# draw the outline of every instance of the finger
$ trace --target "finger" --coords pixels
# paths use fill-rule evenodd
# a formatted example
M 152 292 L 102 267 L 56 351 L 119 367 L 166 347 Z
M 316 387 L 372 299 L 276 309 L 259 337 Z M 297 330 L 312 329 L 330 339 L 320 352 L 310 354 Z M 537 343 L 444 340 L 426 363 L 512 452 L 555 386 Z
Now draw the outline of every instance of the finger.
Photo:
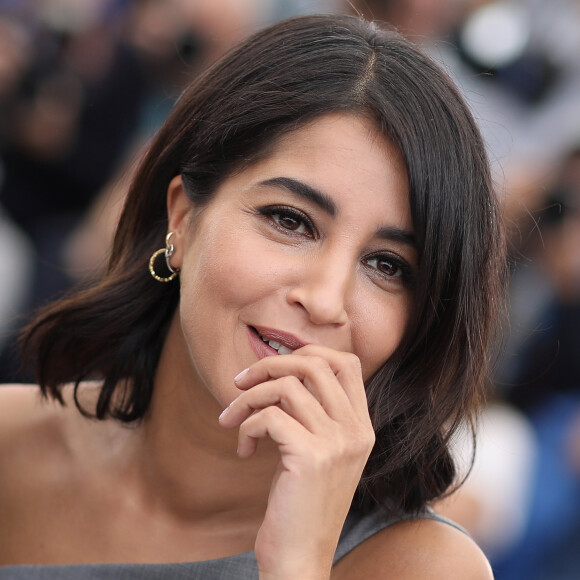
M 287 376 L 292 376 L 298 379 L 311 394 L 317 399 L 328 414 L 335 419 L 343 415 L 350 406 L 348 399 L 336 376 L 326 360 L 320 357 L 313 357 L 302 355 L 285 355 L 264 358 L 251 366 L 241 379 L 236 377 L 236 385 L 242 390 L 254 389 L 256 385 Z
M 238 441 L 238 455 L 242 458 L 249 458 L 255 453 L 259 439 L 268 436 L 281 448 L 303 444 L 308 433 L 304 426 L 299 423 L 278 407 L 270 406 L 253 414 L 240 425 Z
M 309 356 L 317 356 L 325 359 L 343 388 L 355 412 L 364 414 L 368 414 L 368 403 L 365 390 L 360 359 L 352 353 L 340 351 L 322 345 L 310 344 L 300 349 L 299 354 Z
M 231 428 L 239 425 L 255 412 L 270 406 L 278 406 L 286 413 L 306 427 L 310 432 L 314 432 L 325 424 L 330 419 L 319 402 L 309 390 L 295 376 L 284 376 L 284 377 L 259 384 L 238 396 L 220 416 L 220 423 L 223 427 Z
M 354 355 L 318 345 L 307 345 L 289 355 L 276 356 L 263 358 L 235 378 L 236 384 L 240 389 L 248 389 L 259 383 L 290 374 L 298 377 L 318 399 L 330 415 L 335 418 L 345 412 L 347 404 L 359 415 L 368 413 L 368 406 L 362 378 L 362 371 L 359 359 Z M 342 388 L 337 390 L 336 380 Z

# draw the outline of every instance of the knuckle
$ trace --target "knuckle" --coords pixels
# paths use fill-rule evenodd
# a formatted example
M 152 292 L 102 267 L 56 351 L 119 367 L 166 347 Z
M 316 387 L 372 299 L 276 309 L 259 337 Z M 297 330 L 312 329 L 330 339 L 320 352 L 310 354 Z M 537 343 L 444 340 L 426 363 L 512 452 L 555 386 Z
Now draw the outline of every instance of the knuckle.
M 360 372 L 362 368 L 361 362 L 357 355 L 356 355 L 352 353 L 345 353 L 345 360 L 347 365 L 354 370 L 358 372 Z
M 327 472 L 337 461 L 340 456 L 336 448 L 328 449 L 323 449 L 315 447 L 311 450 L 311 460 L 314 467 L 322 472 Z
M 312 344 L 308 344 L 299 348 L 300 352 L 303 355 L 310 356 L 309 353 L 311 353 L 316 350 L 316 345 Z
M 351 450 L 353 454 L 357 456 L 370 453 L 375 443 L 376 438 L 373 430 L 368 428 L 363 429 L 358 429 L 351 437 Z
M 284 412 L 276 405 L 271 405 L 258 410 L 252 414 L 240 424 L 239 431 L 240 436 L 251 436 L 258 431 L 262 431 L 265 427 L 265 425 L 274 421 Z
M 365 449 L 369 451 L 373 449 L 374 446 L 376 441 L 376 436 L 373 430 L 367 433 L 366 437 L 364 437 L 364 445 Z
M 365 452 L 370 453 L 375 445 L 376 440 L 376 436 L 374 431 L 370 430 L 362 437 L 361 444 L 362 447 Z
M 279 381 L 280 396 L 289 397 L 293 397 L 298 394 L 300 390 L 304 388 L 304 386 L 300 380 L 294 376 L 290 375 L 288 376 L 282 377 Z
M 263 419 L 267 421 L 275 420 L 284 412 L 277 406 L 269 406 L 260 411 Z
M 309 366 L 315 370 L 321 372 L 327 371 L 330 367 L 330 366 L 327 360 L 319 356 L 313 355 L 308 356 Z

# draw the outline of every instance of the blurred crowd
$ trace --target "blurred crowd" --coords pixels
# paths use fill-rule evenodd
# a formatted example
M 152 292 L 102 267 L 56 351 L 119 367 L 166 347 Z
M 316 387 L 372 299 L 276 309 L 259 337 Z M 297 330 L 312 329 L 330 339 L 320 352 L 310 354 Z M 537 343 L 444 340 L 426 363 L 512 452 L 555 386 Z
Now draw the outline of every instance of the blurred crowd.
M 488 404 L 478 428 L 478 444 L 472 470 L 463 487 L 436 507 L 464 525 L 488 553 L 498 580 L 568 580 L 580 578 L 580 0 L 218 0 L 0 0 L 0 267 L 0 382 L 30 380 L 15 351 L 17 333 L 32 310 L 101 272 L 133 166 L 187 82 L 243 37 L 273 20 L 308 12 L 349 12 L 392 25 L 426 49 L 454 78 L 479 121 L 492 162 L 497 193 L 503 204 L 508 227 L 511 274 L 509 317 Z M 467 473 L 473 456 L 466 435 L 453 442 Z

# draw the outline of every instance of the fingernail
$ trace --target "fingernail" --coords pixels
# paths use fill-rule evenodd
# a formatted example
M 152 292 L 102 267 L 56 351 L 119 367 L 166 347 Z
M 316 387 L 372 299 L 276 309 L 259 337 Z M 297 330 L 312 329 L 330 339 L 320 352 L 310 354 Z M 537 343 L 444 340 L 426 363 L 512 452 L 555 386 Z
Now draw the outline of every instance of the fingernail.
M 230 404 L 222 411 L 218 419 L 218 421 L 222 419 L 222 418 L 226 416 L 231 406 L 231 404 Z
M 242 371 L 235 377 L 234 378 L 234 382 L 238 382 L 248 373 L 249 369 L 250 368 L 247 368 Z

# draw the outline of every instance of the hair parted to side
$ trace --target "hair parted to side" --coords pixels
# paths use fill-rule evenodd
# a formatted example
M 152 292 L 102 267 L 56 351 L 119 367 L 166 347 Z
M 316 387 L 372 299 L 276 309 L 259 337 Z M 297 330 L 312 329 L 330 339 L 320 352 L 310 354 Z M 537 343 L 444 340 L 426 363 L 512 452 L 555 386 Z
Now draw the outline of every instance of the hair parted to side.
M 460 421 L 471 416 L 481 399 L 489 367 L 490 345 L 502 303 L 505 271 L 502 230 L 483 143 L 468 109 L 446 74 L 398 34 L 350 16 L 307 16 L 284 21 L 259 32 L 213 66 L 184 92 L 145 156 L 131 186 L 119 224 L 107 273 L 95 286 L 43 310 L 24 333 L 24 347 L 34 361 L 42 393 L 61 401 L 62 384 L 96 378 L 103 380 L 95 416 L 130 422 L 143 419 L 150 404 L 155 372 L 168 326 L 179 300 L 179 283 L 159 284 L 148 273 L 148 258 L 162 245 L 167 231 L 166 193 L 170 180 L 181 173 L 188 195 L 199 206 L 209 201 L 219 184 L 230 175 L 266 156 L 278 138 L 329 112 L 345 112 L 366 116 L 400 149 L 408 170 L 411 211 L 420 255 L 412 321 L 397 352 L 367 384 L 367 396 L 377 439 L 354 502 L 362 508 L 385 502 L 407 511 L 418 511 L 449 488 L 454 478 L 454 467 L 446 444 Z

